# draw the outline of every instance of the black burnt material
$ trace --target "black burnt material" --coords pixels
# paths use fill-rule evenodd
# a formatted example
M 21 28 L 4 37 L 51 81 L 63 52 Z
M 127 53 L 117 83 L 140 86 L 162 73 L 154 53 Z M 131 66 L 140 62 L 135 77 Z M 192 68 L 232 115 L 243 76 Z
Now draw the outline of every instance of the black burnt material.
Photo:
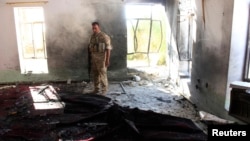
M 188 119 L 155 113 L 152 111 L 144 111 L 137 109 L 131 109 L 126 107 L 122 107 L 116 104 L 110 99 L 101 95 L 91 94 L 85 94 L 65 92 L 59 92 L 60 99 L 65 105 L 63 114 L 55 114 L 33 115 L 28 112 L 30 104 L 28 102 L 29 91 L 27 90 L 27 86 L 19 86 L 14 88 L 10 88 L 0 89 L 1 108 L 0 113 L 0 141 L 59 141 L 57 140 L 66 141 L 75 141 L 79 140 L 88 141 L 165 141 L 169 140 L 184 141 L 203 141 L 207 140 L 207 136 L 203 131 L 196 127 L 192 120 Z M 18 101 L 22 105 L 17 105 Z

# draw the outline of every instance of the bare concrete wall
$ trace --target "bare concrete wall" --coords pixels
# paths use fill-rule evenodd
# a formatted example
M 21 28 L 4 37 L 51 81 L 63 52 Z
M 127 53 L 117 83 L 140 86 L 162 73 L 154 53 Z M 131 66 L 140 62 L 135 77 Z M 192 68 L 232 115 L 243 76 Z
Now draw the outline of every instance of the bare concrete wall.
M 96 0 L 50 0 L 48 3 L 43 5 L 45 13 L 46 33 L 46 37 L 48 57 L 49 74 L 39 75 L 32 74 L 31 76 L 23 75 L 20 74 L 20 68 L 19 63 L 15 30 L 13 6 L 9 5 L 2 1 L 0 4 L 0 15 L 2 23 L 0 29 L 0 50 L 1 54 L 0 57 L 1 61 L 0 68 L 0 82 L 38 81 L 62 81 L 70 78 L 73 80 L 82 80 L 87 79 L 87 46 L 90 34 L 91 34 L 91 22 L 98 20 L 101 24 L 103 32 L 104 31 L 111 36 L 113 48 L 111 58 L 111 65 L 108 72 L 110 79 L 122 79 L 122 76 L 126 77 L 126 46 L 127 42 L 126 35 L 126 26 L 124 8 L 124 1 L 109 0 L 104 2 Z
M 200 109 L 205 110 L 221 117 L 227 118 L 231 118 L 226 110 L 224 106 L 225 105 L 228 77 L 229 59 L 230 53 L 232 24 L 233 16 L 234 0 L 219 0 L 221 1 L 213 0 L 205 1 L 204 5 L 201 0 L 196 0 L 196 13 L 197 19 L 196 21 L 197 29 L 195 42 L 193 50 L 192 76 L 191 79 L 191 99 Z

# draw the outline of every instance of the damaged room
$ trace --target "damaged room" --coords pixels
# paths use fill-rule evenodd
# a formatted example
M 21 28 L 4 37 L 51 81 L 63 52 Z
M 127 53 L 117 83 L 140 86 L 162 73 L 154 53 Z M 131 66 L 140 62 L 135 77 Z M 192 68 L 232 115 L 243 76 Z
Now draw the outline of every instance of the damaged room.
M 0 0 L 0 15 L 1 19 L 0 36 L 0 141 L 166 141 L 170 140 L 181 141 L 207 141 L 210 135 L 209 127 L 214 126 L 240 125 L 244 126 L 250 124 L 250 21 L 250 0 L 128 0 Z

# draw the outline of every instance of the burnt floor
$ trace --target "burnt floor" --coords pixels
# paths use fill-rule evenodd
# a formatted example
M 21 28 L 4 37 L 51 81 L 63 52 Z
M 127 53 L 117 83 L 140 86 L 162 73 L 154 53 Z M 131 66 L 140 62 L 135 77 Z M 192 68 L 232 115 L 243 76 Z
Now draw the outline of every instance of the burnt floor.
M 146 74 L 143 72 L 136 71 L 135 74 L 141 77 L 141 81 L 136 81 L 132 78 L 125 81 L 113 82 L 109 82 L 109 92 L 104 96 L 93 94 L 86 94 L 93 89 L 93 83 L 81 82 L 77 82 L 49 83 L 26 85 L 21 84 L 17 85 L 11 85 L 1 86 L 0 91 L 0 95 L 2 100 L 0 103 L 1 107 L 0 114 L 1 121 L 0 126 L 0 140 L 53 140 L 112 140 L 117 141 L 122 140 L 126 141 L 143 140 L 206 140 L 206 125 L 201 123 L 197 109 L 192 103 L 182 96 L 179 90 L 178 85 L 161 74 L 152 73 Z M 37 91 L 40 93 L 44 87 L 51 86 L 55 92 L 58 99 L 51 99 L 45 96 L 45 104 L 61 104 L 62 108 L 46 110 L 34 110 L 34 106 L 31 106 L 29 86 L 40 86 Z

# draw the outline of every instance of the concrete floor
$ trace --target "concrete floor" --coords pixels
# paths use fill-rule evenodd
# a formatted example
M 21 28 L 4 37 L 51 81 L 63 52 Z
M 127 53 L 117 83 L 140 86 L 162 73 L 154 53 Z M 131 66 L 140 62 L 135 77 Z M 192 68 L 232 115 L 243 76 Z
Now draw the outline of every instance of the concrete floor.
M 191 119 L 195 121 L 199 119 L 200 117 L 196 108 L 190 101 L 185 98 L 182 94 L 180 86 L 172 81 L 168 79 L 167 67 L 141 67 L 136 69 L 134 68 L 128 70 L 132 78 L 125 81 L 116 82 L 110 81 L 109 84 L 109 89 L 106 96 L 110 98 L 118 104 L 122 106 L 133 108 L 138 108 L 142 110 L 150 110 L 158 113 L 171 115 Z M 92 90 L 93 90 L 93 86 L 92 82 L 88 83 L 83 81 L 78 83 L 54 84 L 52 85 L 63 91 L 73 92 L 80 93 L 87 93 Z M 140 81 L 133 80 L 135 74 L 140 77 Z
M 109 82 L 109 90 L 106 96 L 112 99 L 118 104 L 122 106 L 133 108 L 138 108 L 142 110 L 150 110 L 158 113 L 171 115 L 179 117 L 182 117 L 190 119 L 195 120 L 199 119 L 199 115 L 194 105 L 183 96 L 181 94 L 181 89 L 177 84 L 168 79 L 167 67 L 139 67 L 128 70 L 132 78 L 125 81 L 117 82 Z M 87 91 L 92 89 L 92 83 L 87 83 L 85 89 L 82 91 Z M 140 81 L 134 79 L 133 75 L 140 76 Z
M 184 118 L 192 120 L 196 125 L 206 133 L 207 133 L 207 125 L 201 120 L 208 120 L 203 117 L 201 117 L 200 113 L 194 104 L 191 103 L 183 94 L 183 89 L 179 83 L 168 78 L 168 73 L 166 67 L 153 67 L 149 68 L 145 68 L 129 69 L 128 71 L 130 76 L 127 80 L 116 82 L 118 81 L 109 81 L 109 90 L 105 96 L 111 98 L 113 102 L 123 107 L 136 108 L 146 111 L 152 111 L 156 113 Z M 88 83 L 84 81 L 82 82 L 72 82 L 69 81 L 62 83 L 40 84 L 43 85 L 52 85 L 58 93 L 62 93 L 66 92 L 68 94 L 74 93 L 81 94 L 85 94 L 92 90 L 93 90 L 93 83 L 91 82 Z M 216 120 L 222 122 L 228 122 L 215 116 L 208 115 L 211 117 L 209 120 Z M 140 79 L 136 80 L 134 75 L 139 76 Z M 3 89 L 7 86 L 2 86 L 1 89 Z M 208 114 L 203 112 L 204 115 Z
M 144 110 L 150 110 L 158 113 L 171 115 L 179 117 L 182 117 L 194 120 L 200 119 L 196 109 L 194 105 L 179 93 L 177 86 L 170 85 L 168 81 L 163 79 L 163 80 L 156 82 L 151 82 L 147 80 L 142 80 L 138 82 L 131 80 L 119 82 L 110 82 L 109 86 L 109 90 L 106 96 L 112 99 L 116 103 L 124 107 L 137 108 Z M 92 88 L 92 83 L 88 83 L 83 91 L 86 92 L 90 91 Z
M 138 68 L 136 69 L 129 69 L 128 71 L 132 77 L 125 81 L 116 82 L 112 81 L 109 82 L 109 89 L 106 96 L 110 98 L 120 105 L 132 108 L 138 108 L 142 110 L 150 110 L 158 113 L 167 114 L 180 117 L 184 117 L 190 119 L 195 120 L 199 119 L 199 115 L 197 110 L 194 105 L 181 94 L 181 89 L 179 85 L 168 79 L 167 67 L 142 67 Z M 83 81 L 84 82 L 73 83 L 69 83 L 51 84 L 56 87 L 62 91 L 74 92 L 79 93 L 87 93 L 92 90 L 93 90 L 93 86 L 92 82 L 88 83 Z M 140 77 L 140 81 L 133 80 L 134 76 L 135 75 Z
M 48 140 L 91 140 L 93 139 L 121 141 L 128 140 L 128 141 L 143 140 L 159 140 L 157 139 L 167 140 L 171 139 L 178 140 L 183 140 L 187 139 L 205 141 L 208 136 L 202 132 L 204 131 L 197 128 L 192 120 L 171 116 L 169 115 L 178 113 L 177 117 L 186 112 L 180 109 L 190 110 L 187 101 L 177 95 L 167 96 L 172 94 L 161 89 L 157 92 L 155 85 L 147 84 L 144 80 L 143 84 L 132 81 L 126 81 L 122 82 L 114 82 L 110 83 L 110 89 L 106 97 L 93 94 L 83 94 L 80 90 L 86 91 L 92 87 L 91 83 L 58 83 L 37 85 L 24 85 L 0 87 L 0 94 L 2 101 L 0 104 L 2 108 L 0 111 L 0 127 L 2 127 L 0 140 L 16 141 L 20 139 L 41 141 Z M 164 114 L 157 114 L 157 112 Z
M 173 81 L 168 78 L 168 74 L 166 67 L 143 67 L 137 68 L 127 69 L 131 76 L 131 78 L 125 81 L 116 82 L 110 81 L 109 84 L 109 90 L 105 96 L 111 98 L 114 102 L 123 107 L 136 108 L 141 110 L 152 111 L 158 113 L 179 117 L 186 118 L 194 121 L 206 134 L 207 130 L 207 125 L 199 121 L 206 120 L 208 119 L 202 119 L 205 117 L 201 117 L 200 113 L 194 104 L 189 101 L 183 93 L 183 90 L 188 90 L 187 88 L 183 88 L 179 82 Z M 68 91 L 79 93 L 87 93 L 93 89 L 93 85 L 91 81 L 90 83 L 84 82 L 80 83 L 64 84 L 56 85 L 60 88 Z M 216 121 L 227 123 L 228 121 L 219 118 L 208 113 L 205 113 L 211 118 L 207 120 Z M 136 81 L 134 78 L 135 75 L 140 77 L 140 80 Z M 204 115 L 204 110 L 202 112 Z

